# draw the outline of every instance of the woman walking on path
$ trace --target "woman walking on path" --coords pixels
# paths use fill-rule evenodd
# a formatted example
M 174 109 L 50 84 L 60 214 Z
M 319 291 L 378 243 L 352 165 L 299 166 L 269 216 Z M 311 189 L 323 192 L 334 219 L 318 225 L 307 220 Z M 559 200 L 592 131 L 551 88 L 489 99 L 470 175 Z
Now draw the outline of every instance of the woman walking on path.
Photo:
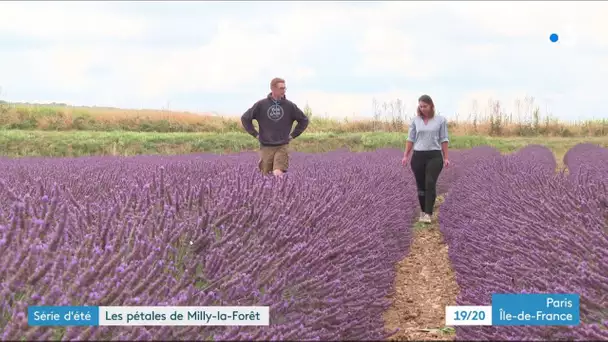
M 436 184 L 442 169 L 449 166 L 448 153 L 448 145 L 449 141 L 448 136 L 447 121 L 444 117 L 435 114 L 435 107 L 433 101 L 430 96 L 424 95 L 419 98 L 419 105 L 417 111 L 417 116 L 413 119 L 409 129 L 404 156 L 402 162 L 404 166 L 411 160 L 411 167 L 415 177 L 421 210 L 419 222 L 430 223 L 436 198 Z

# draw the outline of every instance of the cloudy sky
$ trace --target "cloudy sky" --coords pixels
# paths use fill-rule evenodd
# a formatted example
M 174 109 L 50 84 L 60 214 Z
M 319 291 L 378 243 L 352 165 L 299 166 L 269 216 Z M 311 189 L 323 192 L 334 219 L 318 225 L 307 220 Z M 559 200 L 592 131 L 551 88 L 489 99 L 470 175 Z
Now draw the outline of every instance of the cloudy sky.
M 487 110 L 488 99 L 501 100 L 506 110 L 514 110 L 515 100 L 530 95 L 540 107 L 565 120 L 608 117 L 608 2 L 437 2 L 144 2 L 4 2 L 0 3 L 0 99 L 12 101 L 49 102 L 134 108 L 163 108 L 239 115 L 254 102 L 268 93 L 270 79 L 277 76 L 287 79 L 288 96 L 302 108 L 307 102 L 315 114 L 338 117 L 371 115 L 373 98 L 382 101 L 402 100 L 409 112 L 413 111 L 421 94 L 431 94 L 442 114 L 454 118 L 457 112 L 461 120 L 471 112 L 475 100 L 479 111 Z M 548 37 L 555 32 L 561 39 L 553 44 Z

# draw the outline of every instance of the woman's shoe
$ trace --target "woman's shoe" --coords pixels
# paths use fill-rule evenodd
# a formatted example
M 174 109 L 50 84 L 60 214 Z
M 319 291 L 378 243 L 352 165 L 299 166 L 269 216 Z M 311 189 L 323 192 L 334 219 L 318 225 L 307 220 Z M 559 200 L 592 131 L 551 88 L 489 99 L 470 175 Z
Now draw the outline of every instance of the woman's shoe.
M 421 211 L 418 222 L 423 222 L 425 221 L 425 217 L 426 213 L 422 212 Z
M 421 215 L 420 222 L 427 223 L 431 223 L 432 221 L 431 215 L 424 213 L 425 214 Z

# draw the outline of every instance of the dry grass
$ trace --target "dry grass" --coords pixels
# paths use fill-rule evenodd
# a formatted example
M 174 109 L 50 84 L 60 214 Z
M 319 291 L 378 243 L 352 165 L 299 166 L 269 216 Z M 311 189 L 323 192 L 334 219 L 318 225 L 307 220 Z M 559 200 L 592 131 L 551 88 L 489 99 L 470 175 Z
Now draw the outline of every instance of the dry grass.
M 130 110 L 111 108 L 89 107 L 75 107 L 59 104 L 41 105 L 0 103 L 0 127 L 7 129 L 62 131 L 78 130 L 85 131 L 98 131 L 169 132 L 210 132 L 214 133 L 241 132 L 242 128 L 239 117 L 223 117 L 215 115 L 163 110 Z M 465 117 L 458 115 L 450 116 L 450 135 L 471 136 L 475 135 L 505 137 L 529 137 L 540 136 L 563 137 L 599 137 L 608 136 L 608 119 L 577 122 L 561 122 L 551 117 L 550 113 L 541 113 L 539 108 L 533 104 L 533 98 L 525 98 L 525 105 L 518 105 L 515 113 L 505 113 L 498 101 L 490 102 L 485 110 L 475 109 Z M 323 132 L 344 133 L 375 132 L 406 132 L 412 116 L 405 111 L 401 101 L 397 100 L 389 103 L 372 103 L 374 113 L 373 118 L 366 120 L 339 120 L 317 117 L 307 105 L 304 109 L 311 120 L 308 132 L 315 133 Z

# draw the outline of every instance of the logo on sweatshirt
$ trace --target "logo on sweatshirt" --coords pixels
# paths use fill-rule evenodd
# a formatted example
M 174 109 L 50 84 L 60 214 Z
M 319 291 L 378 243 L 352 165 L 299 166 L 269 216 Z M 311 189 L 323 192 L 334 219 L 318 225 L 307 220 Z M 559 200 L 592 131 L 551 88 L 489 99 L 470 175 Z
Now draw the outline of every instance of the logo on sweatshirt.
M 267 111 L 267 114 L 268 118 L 274 121 L 278 121 L 284 116 L 284 112 L 283 108 L 280 105 L 276 104 L 272 104 Z

